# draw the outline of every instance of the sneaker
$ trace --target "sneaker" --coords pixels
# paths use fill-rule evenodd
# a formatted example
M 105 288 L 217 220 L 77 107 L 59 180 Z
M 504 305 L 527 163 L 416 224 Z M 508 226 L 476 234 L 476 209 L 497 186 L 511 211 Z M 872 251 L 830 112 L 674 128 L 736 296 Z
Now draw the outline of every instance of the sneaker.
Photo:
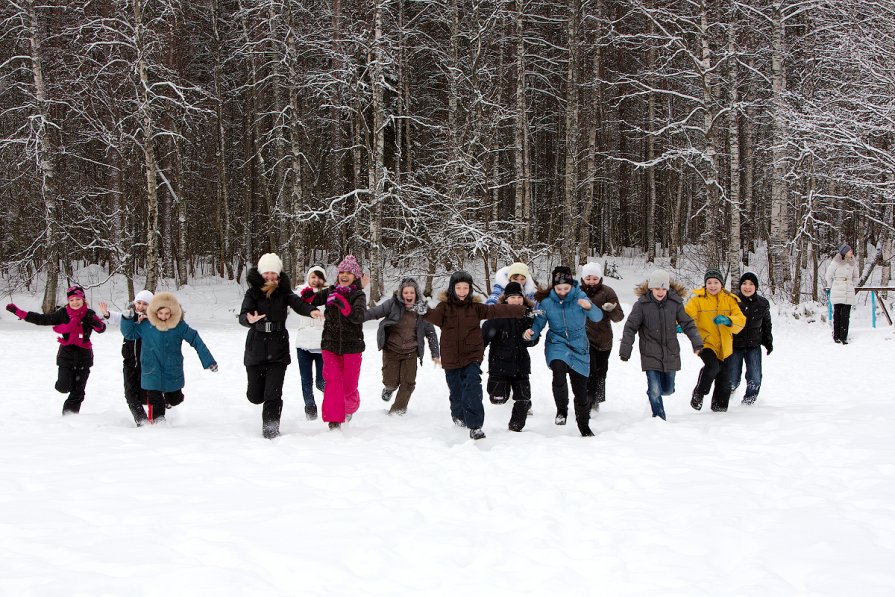
M 382 400 L 386 402 L 390 401 L 395 391 L 395 389 L 393 389 L 383 388 L 381 395 Z
M 318 410 L 316 405 L 306 405 L 305 408 L 306 419 L 309 421 L 315 421 L 318 417 Z
M 484 439 L 486 436 L 481 428 L 475 428 L 469 430 L 469 435 L 471 439 L 476 440 Z
M 701 410 L 703 402 L 703 396 L 699 394 L 694 393 L 691 399 L 690 404 L 693 409 L 697 410 Z
M 465 420 L 464 422 L 461 418 L 453 417 L 452 420 L 455 426 L 462 428 L 466 428 Z
M 561 412 L 557 412 L 555 419 L 555 424 L 558 425 L 565 425 L 567 421 L 567 413 Z

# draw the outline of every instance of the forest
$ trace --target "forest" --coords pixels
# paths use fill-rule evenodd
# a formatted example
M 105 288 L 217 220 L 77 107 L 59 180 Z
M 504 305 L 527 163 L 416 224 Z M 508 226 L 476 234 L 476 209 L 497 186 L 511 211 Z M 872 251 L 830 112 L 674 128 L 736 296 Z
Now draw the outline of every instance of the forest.
M 675 267 L 681 259 L 720 267 L 734 278 L 747 269 L 766 271 L 766 292 L 789 303 L 817 299 L 823 288 L 821 264 L 845 242 L 852 243 L 866 279 L 890 283 L 895 193 L 895 2 L 882 0 L 3 0 L 0 7 L 0 272 L 8 289 L 29 286 L 37 273 L 46 274 L 43 307 L 48 310 L 78 264 L 97 263 L 110 275 L 143 276 L 151 290 L 165 277 L 184 285 L 190 277 L 215 275 L 240 280 L 263 252 L 276 251 L 297 280 L 310 263 L 335 263 L 346 251 L 358 255 L 371 276 L 370 297 L 375 303 L 384 289 L 384 271 L 392 267 L 422 276 L 477 264 L 488 276 L 511 260 L 531 261 L 548 256 L 571 266 L 593 257 L 633 251 Z

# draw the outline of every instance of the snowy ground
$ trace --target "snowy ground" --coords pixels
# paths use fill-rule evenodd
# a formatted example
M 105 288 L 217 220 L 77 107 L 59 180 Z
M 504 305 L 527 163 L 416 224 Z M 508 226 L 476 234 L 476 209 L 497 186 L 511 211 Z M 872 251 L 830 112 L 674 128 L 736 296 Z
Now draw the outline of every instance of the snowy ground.
M 19 322 L 4 312 L 0 322 L 5 390 L 0 430 L 0 595 L 508 595 L 889 595 L 895 594 L 895 437 L 891 431 L 894 339 L 891 328 L 871 329 L 866 307 L 855 312 L 851 345 L 834 345 L 827 325 L 776 318 L 774 354 L 765 358 L 765 383 L 756 406 L 742 407 L 736 394 L 727 414 L 692 411 L 687 403 L 701 361 L 686 356 L 676 395 L 666 400 L 668 423 L 650 417 L 637 355 L 627 364 L 611 358 L 607 402 L 593 424 L 596 438 L 580 438 L 574 425 L 557 427 L 542 346 L 533 350 L 534 415 L 522 434 L 506 431 L 510 405 L 486 405 L 486 440 L 475 442 L 450 423 L 443 373 L 426 360 L 406 418 L 388 418 L 380 395 L 380 354 L 375 351 L 375 323 L 369 323 L 361 382 L 362 409 L 342 432 L 329 432 L 322 421 L 304 421 L 297 366 L 288 369 L 282 438 L 270 442 L 260 437 L 260 409 L 245 401 L 242 356 L 245 332 L 233 318 L 242 294 L 236 285 L 210 283 L 182 290 L 188 321 L 198 329 L 220 364 L 220 373 L 204 372 L 188 345 L 186 402 L 170 413 L 167 427 L 135 428 L 121 396 L 120 333 L 114 329 L 95 339 L 96 359 L 81 416 L 61 418 L 62 396 L 53 391 L 55 342 L 53 331 Z M 610 281 L 629 312 L 633 286 L 643 275 Z M 36 310 L 37 297 L 15 296 L 20 307 Z

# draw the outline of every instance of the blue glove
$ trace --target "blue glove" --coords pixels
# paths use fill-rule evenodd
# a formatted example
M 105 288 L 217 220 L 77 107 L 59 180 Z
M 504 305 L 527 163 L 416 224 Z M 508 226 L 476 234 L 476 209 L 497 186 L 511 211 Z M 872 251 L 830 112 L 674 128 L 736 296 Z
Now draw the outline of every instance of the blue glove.
M 682 327 L 678 324 L 677 326 L 676 324 L 676 330 L 675 330 L 677 334 L 683 333 L 683 331 Z
M 720 325 L 731 326 L 732 322 L 730 318 L 724 315 L 718 315 L 712 320 L 716 325 Z

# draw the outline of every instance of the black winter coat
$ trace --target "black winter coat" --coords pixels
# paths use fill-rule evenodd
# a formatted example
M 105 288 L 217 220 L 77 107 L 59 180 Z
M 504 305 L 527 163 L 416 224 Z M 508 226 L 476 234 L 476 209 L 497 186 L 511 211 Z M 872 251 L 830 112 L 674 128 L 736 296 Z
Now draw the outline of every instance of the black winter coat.
M 528 348 L 536 345 L 539 340 L 527 341 L 523 340 L 523 333 L 531 326 L 532 320 L 524 316 L 524 318 L 494 319 L 485 321 L 482 327 L 482 334 L 484 346 L 490 346 L 488 360 L 488 372 L 490 376 L 497 378 L 514 378 L 531 375 L 531 364 Z
M 93 366 L 93 350 L 73 345 L 62 345 L 58 348 L 56 363 L 58 367 L 81 368 L 88 368 Z M 28 312 L 24 320 L 35 325 L 54 326 L 69 322 L 70 318 L 64 306 L 49 314 L 45 314 L 33 312 Z M 93 310 L 88 308 L 82 322 L 83 337 L 85 341 L 90 341 L 90 337 L 95 329 L 99 334 L 105 331 L 106 325 L 102 317 L 98 316 Z
M 324 313 L 324 326 L 320 348 L 340 355 L 362 353 L 365 348 L 363 332 L 363 324 L 365 320 L 366 304 L 366 294 L 358 286 L 354 286 L 352 291 L 346 298 L 352 310 L 347 317 L 343 315 L 336 304 L 326 306 Z M 333 285 L 318 292 L 311 297 L 309 304 L 315 306 L 326 305 L 329 295 L 335 292 L 335 286 Z
M 240 310 L 239 323 L 249 329 L 245 345 L 244 366 L 262 366 L 274 364 L 283 364 L 287 365 L 291 363 L 289 336 L 285 324 L 290 306 L 296 313 L 309 317 L 314 308 L 304 302 L 293 291 L 288 275 L 280 272 L 278 286 L 269 297 L 263 292 L 264 280 L 256 268 L 251 268 L 247 275 L 248 287 Z M 267 315 L 255 324 L 248 323 L 247 313 L 255 313 Z
M 772 327 L 769 301 L 764 297 L 754 294 L 750 297 L 746 297 L 740 292 L 735 293 L 740 299 L 739 307 L 746 318 L 745 327 L 738 333 L 733 336 L 733 349 L 740 349 L 755 348 L 763 345 L 768 351 L 772 350 L 773 344 Z

